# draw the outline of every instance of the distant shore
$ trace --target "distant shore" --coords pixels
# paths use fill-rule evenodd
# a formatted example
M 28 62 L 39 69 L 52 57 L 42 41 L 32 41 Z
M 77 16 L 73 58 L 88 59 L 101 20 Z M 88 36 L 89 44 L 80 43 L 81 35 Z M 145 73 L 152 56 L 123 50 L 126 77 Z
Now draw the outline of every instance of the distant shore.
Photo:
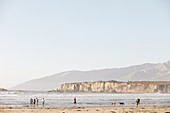
M 1 88 L 0 87 L 0 91 L 7 91 L 7 89 Z
M 0 113 L 170 113 L 170 106 L 141 106 L 137 107 L 133 106 L 113 106 L 107 107 L 101 106 L 97 107 L 93 106 L 95 107 L 0 107 Z

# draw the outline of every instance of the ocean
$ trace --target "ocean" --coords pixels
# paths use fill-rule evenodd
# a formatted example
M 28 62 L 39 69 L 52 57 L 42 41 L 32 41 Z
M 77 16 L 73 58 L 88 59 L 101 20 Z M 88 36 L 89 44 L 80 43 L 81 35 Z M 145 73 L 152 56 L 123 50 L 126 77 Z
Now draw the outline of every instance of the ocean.
M 61 107 L 86 106 L 111 106 L 111 102 L 116 102 L 116 106 L 119 106 L 118 102 L 124 102 L 124 105 L 127 106 L 135 106 L 135 104 L 136 98 L 140 98 L 140 105 L 147 105 L 151 106 L 153 105 L 166 106 L 170 106 L 170 94 L 153 93 L 153 94 L 146 93 L 142 94 L 126 94 L 120 93 L 122 94 L 114 93 L 86 93 L 82 92 L 74 93 L 52 92 L 38 91 L 0 91 L 0 106 L 20 107 L 28 107 L 30 106 L 29 103 L 30 98 L 38 98 L 39 100 L 39 104 L 34 106 L 37 107 L 42 107 L 41 103 L 42 98 L 45 98 L 45 107 Z M 78 104 L 75 104 L 73 103 L 74 97 L 76 97 L 77 103 Z

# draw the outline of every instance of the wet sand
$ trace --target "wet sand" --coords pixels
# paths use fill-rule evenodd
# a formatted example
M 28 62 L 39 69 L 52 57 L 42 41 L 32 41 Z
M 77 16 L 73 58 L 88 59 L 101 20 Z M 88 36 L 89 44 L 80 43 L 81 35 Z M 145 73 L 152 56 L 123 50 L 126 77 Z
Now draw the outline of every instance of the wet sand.
M 0 107 L 0 113 L 170 113 L 170 106 L 141 106 L 137 107 L 133 106 L 116 106 L 106 107 L 100 106 L 102 107 L 36 107 L 38 108 L 34 107 Z

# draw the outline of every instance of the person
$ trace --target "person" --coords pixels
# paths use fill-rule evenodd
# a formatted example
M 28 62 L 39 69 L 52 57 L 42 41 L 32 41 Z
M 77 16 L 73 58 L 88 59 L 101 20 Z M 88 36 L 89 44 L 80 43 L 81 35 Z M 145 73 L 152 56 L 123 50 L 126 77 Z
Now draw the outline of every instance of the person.
M 138 97 L 136 100 L 136 106 L 138 106 L 140 102 L 140 99 Z
M 39 101 L 37 97 L 36 100 L 37 106 Z
M 33 99 L 33 103 L 35 106 L 36 102 L 36 99 Z
M 31 97 L 30 99 L 30 103 L 32 106 L 33 102 L 33 99 Z
M 42 102 L 43 107 L 45 103 L 45 99 L 43 97 Z
M 74 104 L 76 104 L 76 98 L 74 98 Z

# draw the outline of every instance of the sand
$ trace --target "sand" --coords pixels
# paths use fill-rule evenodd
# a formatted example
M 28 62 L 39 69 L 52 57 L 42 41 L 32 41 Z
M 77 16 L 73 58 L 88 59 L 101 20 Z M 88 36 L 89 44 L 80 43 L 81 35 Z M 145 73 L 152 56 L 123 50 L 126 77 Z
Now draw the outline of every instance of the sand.
M 137 107 L 131 106 L 116 106 L 108 107 L 104 107 L 100 106 L 102 107 L 0 107 L 0 113 L 170 113 L 170 106 L 141 106 Z

